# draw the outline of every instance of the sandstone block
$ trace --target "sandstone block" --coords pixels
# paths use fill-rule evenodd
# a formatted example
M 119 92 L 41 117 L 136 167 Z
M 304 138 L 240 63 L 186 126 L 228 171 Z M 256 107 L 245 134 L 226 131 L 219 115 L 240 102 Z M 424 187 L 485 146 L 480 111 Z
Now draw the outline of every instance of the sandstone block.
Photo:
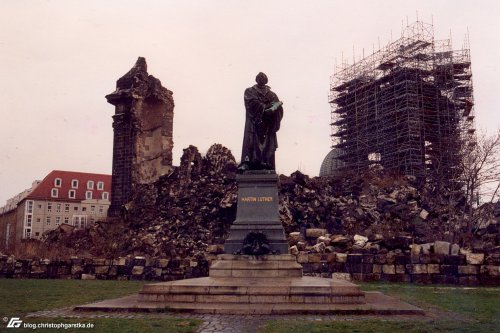
M 477 274 L 479 270 L 479 266 L 473 265 L 465 265 L 463 266 L 458 266 L 458 274 L 463 275 L 475 275 Z
M 320 236 L 319 238 L 318 236 L 317 243 L 322 243 L 326 245 L 324 246 L 328 246 L 330 244 L 331 240 L 329 237 L 324 236 Z
M 326 229 L 314 228 L 309 228 L 311 229 L 306 229 L 306 237 L 309 238 L 317 238 L 321 236 L 325 236 L 327 232 Z
M 302 264 L 303 263 L 308 263 L 309 261 L 309 257 L 307 253 L 301 252 L 300 252 L 297 257 L 297 262 Z
M 166 268 L 168 265 L 170 261 L 169 259 L 159 259 L 158 262 L 158 267 L 162 268 Z
M 136 276 L 141 275 L 144 273 L 144 266 L 134 266 L 132 269 L 132 275 Z
M 336 280 L 351 281 L 351 275 L 348 273 L 332 273 L 332 279 Z
M 336 261 L 340 263 L 345 263 L 347 260 L 347 254 L 343 253 L 336 253 Z
M 479 265 L 483 264 L 484 260 L 484 253 L 472 253 L 468 252 L 470 253 L 466 253 L 466 260 L 467 264 L 472 265 Z
M 84 280 L 95 280 L 96 278 L 97 277 L 93 274 L 82 274 L 81 279 Z
M 440 274 L 440 265 L 438 264 L 428 264 L 427 267 L 427 272 L 430 274 Z
M 486 274 L 492 276 L 500 276 L 500 266 L 488 265 L 485 265 L 481 266 L 481 274 Z
M 387 265 L 387 264 L 382 266 L 382 270 L 384 274 L 396 274 L 395 266 L 393 265 Z
M 294 255 L 298 255 L 299 251 L 296 245 L 294 245 L 290 247 L 290 254 Z
M 426 264 L 413 264 L 412 266 L 412 270 L 413 274 L 427 274 L 428 272 L 428 268 Z
M 109 266 L 95 266 L 94 269 L 96 274 L 107 274 L 109 270 Z
M 451 244 L 449 242 L 441 241 L 435 241 L 434 244 L 434 253 L 439 254 L 445 255 L 449 255 L 450 253 L 450 248 Z

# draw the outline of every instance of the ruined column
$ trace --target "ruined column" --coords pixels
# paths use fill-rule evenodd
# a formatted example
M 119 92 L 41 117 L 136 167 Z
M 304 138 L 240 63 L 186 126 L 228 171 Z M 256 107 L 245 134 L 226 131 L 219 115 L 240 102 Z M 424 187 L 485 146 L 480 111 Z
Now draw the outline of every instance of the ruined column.
M 119 216 L 123 205 L 128 202 L 137 184 L 150 184 L 158 180 L 160 176 L 171 172 L 172 168 L 173 128 L 173 115 L 174 103 L 171 91 L 162 86 L 160 80 L 148 74 L 146 60 L 140 56 L 133 68 L 116 82 L 116 91 L 106 96 L 107 101 L 115 106 L 115 113 L 113 117 L 113 128 L 114 132 L 113 151 L 112 182 L 111 205 L 109 209 L 109 216 Z

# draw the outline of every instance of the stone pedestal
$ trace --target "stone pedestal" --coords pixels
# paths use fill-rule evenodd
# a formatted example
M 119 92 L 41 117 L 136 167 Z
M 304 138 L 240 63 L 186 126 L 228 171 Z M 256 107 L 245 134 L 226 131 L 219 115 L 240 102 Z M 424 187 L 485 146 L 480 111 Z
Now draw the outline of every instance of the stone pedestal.
M 289 250 L 288 243 L 281 223 L 279 217 L 279 201 L 277 185 L 278 177 L 274 172 L 266 171 L 247 171 L 246 173 L 237 176 L 238 188 L 238 203 L 236 219 L 230 229 L 229 236 L 225 243 L 224 248 L 225 253 L 232 254 L 241 253 L 243 248 L 245 238 L 252 232 L 258 232 L 262 233 L 266 236 L 269 246 L 271 254 L 288 254 Z

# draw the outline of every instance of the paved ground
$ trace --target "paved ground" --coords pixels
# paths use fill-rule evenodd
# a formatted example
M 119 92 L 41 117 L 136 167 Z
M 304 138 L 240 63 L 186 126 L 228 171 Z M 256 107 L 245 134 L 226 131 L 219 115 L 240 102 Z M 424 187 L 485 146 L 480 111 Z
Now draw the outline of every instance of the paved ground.
M 417 319 L 416 320 L 428 319 L 433 314 L 427 314 L 424 316 L 406 315 L 390 316 L 374 316 L 364 315 L 360 316 L 330 315 L 228 315 L 206 314 L 187 314 L 177 313 L 173 314 L 163 313 L 141 313 L 119 312 L 89 312 L 73 311 L 72 307 L 59 309 L 35 312 L 27 315 L 28 318 L 42 317 L 57 318 L 55 317 L 74 318 L 125 318 L 129 319 L 138 318 L 193 318 L 202 320 L 203 322 L 198 331 L 200 333 L 230 332 L 249 333 L 257 333 L 265 324 L 268 320 L 287 320 L 310 321 L 318 321 L 357 320 L 378 318 L 382 317 L 387 320 Z

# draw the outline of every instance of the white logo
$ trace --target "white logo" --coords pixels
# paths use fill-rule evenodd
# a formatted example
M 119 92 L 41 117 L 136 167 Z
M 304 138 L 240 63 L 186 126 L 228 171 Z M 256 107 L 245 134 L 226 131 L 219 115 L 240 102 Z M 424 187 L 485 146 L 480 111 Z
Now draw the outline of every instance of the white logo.
M 21 326 L 22 322 L 23 321 L 19 319 L 21 318 L 16 317 L 12 317 L 7 325 L 7 328 L 19 328 Z

